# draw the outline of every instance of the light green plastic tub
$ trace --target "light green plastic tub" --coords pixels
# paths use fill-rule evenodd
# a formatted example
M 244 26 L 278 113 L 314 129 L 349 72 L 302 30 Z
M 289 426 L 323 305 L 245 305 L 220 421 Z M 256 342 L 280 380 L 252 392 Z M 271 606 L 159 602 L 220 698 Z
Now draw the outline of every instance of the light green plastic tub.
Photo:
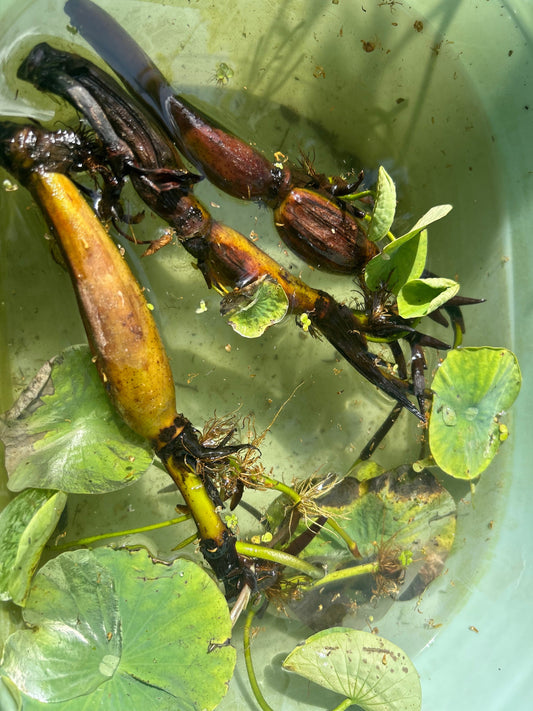
M 422 679 L 424 711 L 530 709 L 533 561 L 529 508 L 532 500 L 531 457 L 531 353 L 533 296 L 531 234 L 533 217 L 533 12 L 530 0 L 412 0 L 408 2 L 368 0 L 236 0 L 102 1 L 154 58 L 176 87 L 195 98 L 218 120 L 272 155 L 277 149 L 296 158 L 300 150 L 313 154 L 318 167 L 326 173 L 364 167 L 370 176 L 383 163 L 398 182 L 401 215 L 411 221 L 435 203 L 453 203 L 453 213 L 430 230 L 431 268 L 443 275 L 459 278 L 465 295 L 487 297 L 487 304 L 468 311 L 465 345 L 506 345 L 518 354 L 525 383 L 509 422 L 511 436 L 469 500 L 459 504 L 457 541 L 444 573 L 418 601 L 396 604 L 379 622 L 380 633 L 402 646 L 412 657 Z M 289 326 L 271 330 L 259 341 L 243 342 L 219 319 L 216 295 L 207 292 L 185 256 L 176 250 L 169 257 L 135 265 L 141 278 L 152 284 L 178 387 L 181 408 L 195 424 L 242 404 L 243 412 L 254 411 L 261 429 L 301 380 L 305 382 L 264 447 L 267 464 L 280 476 L 310 475 L 317 469 L 344 472 L 386 409 L 384 399 L 346 368 L 334 375 L 333 351 L 323 344 L 311 347 Z M 67 278 L 49 257 L 40 219 L 26 197 L 2 191 L 0 237 L 0 406 L 4 410 L 43 361 L 84 337 Z M 0 7 L 0 114 L 48 119 L 59 104 L 19 84 L 14 77 L 18 59 L 39 39 L 56 37 L 83 48 L 83 41 L 69 32 L 61 1 L 49 0 L 3 0 Z M 310 283 L 349 298 L 350 282 L 316 274 L 282 252 L 265 210 L 238 203 L 203 185 L 201 197 L 217 204 L 216 216 L 247 234 L 254 230 L 272 255 L 294 265 Z M 291 693 L 291 680 L 282 688 L 272 673 L 272 650 L 285 633 L 282 621 L 275 624 L 253 651 L 259 677 L 271 705 L 281 711 L 326 708 Z M 124 507 L 141 510 L 139 521 L 160 515 L 157 503 L 147 505 L 144 485 L 134 485 L 125 499 L 112 495 L 97 505 L 103 528 L 106 519 L 134 523 Z M 220 709 L 255 709 L 241 665 Z M 393 439 L 414 435 L 417 425 L 404 415 Z M 230 67 L 234 75 L 221 87 L 214 81 L 221 62 Z M 385 464 L 396 462 L 397 451 L 389 441 L 382 455 Z M 0 508 L 9 499 L 6 488 L 0 490 Z M 286 653 L 297 640 L 290 638 L 280 650 Z M 195 313 L 203 298 L 208 312 Z

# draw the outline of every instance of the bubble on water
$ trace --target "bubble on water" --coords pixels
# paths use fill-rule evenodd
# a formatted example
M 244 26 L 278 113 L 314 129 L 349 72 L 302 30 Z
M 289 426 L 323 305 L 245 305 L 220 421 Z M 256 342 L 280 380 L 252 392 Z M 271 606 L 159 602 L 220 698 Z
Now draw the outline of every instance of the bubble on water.
M 115 655 L 105 655 L 99 665 L 99 672 L 104 676 L 111 677 L 114 673 L 120 661 L 119 657 Z
M 442 416 L 444 424 L 448 426 L 453 426 L 457 424 L 457 415 L 455 411 L 452 407 L 448 406 L 444 406 L 442 412 Z

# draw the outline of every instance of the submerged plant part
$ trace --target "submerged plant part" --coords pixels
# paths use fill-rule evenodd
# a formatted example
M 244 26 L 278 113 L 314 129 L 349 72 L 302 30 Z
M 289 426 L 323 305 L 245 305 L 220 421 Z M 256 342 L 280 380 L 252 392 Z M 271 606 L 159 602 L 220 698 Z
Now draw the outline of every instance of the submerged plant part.
M 130 552 L 100 548 L 94 551 L 80 550 L 61 554 L 43 566 L 34 579 L 23 615 L 30 628 L 19 630 L 9 637 L 5 646 L 2 671 L 20 690 L 19 701 L 33 708 L 32 700 L 62 708 L 87 708 L 122 709 L 126 699 L 136 708 L 160 709 L 191 708 L 214 709 L 225 694 L 235 665 L 236 651 L 228 642 L 231 632 L 231 624 L 226 601 L 216 585 L 200 567 L 184 559 L 166 565 L 151 559 L 144 551 Z M 155 597 L 158 601 L 157 608 L 149 604 Z M 63 603 L 68 594 L 69 606 Z
M 234 75 L 234 71 L 226 62 L 222 62 L 217 65 L 214 76 L 217 85 L 221 86 L 225 86 L 230 80 Z
M 339 627 L 316 633 L 294 649 L 283 662 L 284 669 L 294 672 L 345 697 L 344 701 L 335 708 L 339 711 L 356 705 L 365 711 L 370 711 L 380 707 L 389 711 L 421 711 L 420 679 L 412 663 L 403 650 L 385 639 L 368 632 Z
M 297 316 L 306 315 L 316 332 L 321 332 L 358 372 L 422 420 L 424 415 L 408 399 L 408 383 L 388 372 L 367 349 L 365 334 L 371 332 L 373 325 L 346 306 L 338 303 L 327 293 L 313 289 L 278 264 L 244 236 L 227 226 L 212 220 L 203 206 L 182 187 L 176 188 L 172 175 L 172 152 L 168 145 L 168 139 L 112 79 L 88 61 L 77 56 L 56 50 L 43 43 L 34 48 L 19 69 L 19 76 L 35 83 L 38 88 L 56 90 L 84 114 L 110 154 L 110 165 L 112 169 L 117 156 L 129 166 L 128 171 L 136 178 L 134 185 L 146 204 L 175 228 L 183 245 L 197 260 L 208 286 L 213 286 L 225 296 L 221 308 L 225 314 L 240 302 L 239 314 L 233 321 L 244 335 L 256 338 L 270 325 L 279 321 L 287 310 Z M 268 288 L 277 297 L 259 300 L 260 306 L 250 311 L 247 301 L 250 293 L 264 293 Z M 390 318 L 387 333 L 395 334 L 413 330 L 408 324 L 396 325 Z M 435 340 L 432 344 L 446 348 L 446 344 Z M 158 176 L 159 183 L 154 187 L 153 176 Z M 167 186 L 163 181 L 167 178 L 171 181 Z
M 315 503 L 326 516 L 336 517 L 344 538 L 335 529 L 324 528 L 308 542 L 301 556 L 309 562 L 327 564 L 328 574 L 315 583 L 300 584 L 300 596 L 285 601 L 286 606 L 314 630 L 342 623 L 346 615 L 351 615 L 357 605 L 357 614 L 370 614 L 376 599 L 389 597 L 405 600 L 419 596 L 431 581 L 442 572 L 455 535 L 455 503 L 451 495 L 427 470 L 417 473 L 407 466 L 386 473 L 374 465 L 360 467 L 354 474 L 345 477 L 323 493 L 318 492 Z M 284 497 L 279 497 L 266 512 L 272 530 L 284 529 L 292 517 L 292 508 Z M 300 537 L 310 525 L 302 519 L 290 528 L 292 537 Z M 355 562 L 346 545 L 345 538 L 356 541 L 361 558 Z
M 248 200 L 259 200 L 275 209 L 274 223 L 280 235 L 288 247 L 310 263 L 327 271 L 360 273 L 371 258 L 377 254 L 377 246 L 368 239 L 358 219 L 363 213 L 336 199 L 346 192 L 353 192 L 354 184 L 347 184 L 343 179 L 323 180 L 315 172 L 311 175 L 269 161 L 253 147 L 219 126 L 175 92 L 149 57 L 111 16 L 89 0 L 69 0 L 64 7 L 72 23 L 124 82 L 139 98 L 171 135 L 182 154 L 215 185 L 232 196 Z
M 64 174 L 46 171 L 46 161 L 32 161 L 23 142 L 29 130 L 8 124 L 1 127 L 0 161 L 32 192 L 54 232 L 70 274 L 97 369 L 110 398 L 121 417 L 134 432 L 149 441 L 178 487 L 197 524 L 202 551 L 231 596 L 242 586 L 243 568 L 235 550 L 235 538 L 221 519 L 202 481 L 195 471 L 195 462 L 200 459 L 221 459 L 247 445 L 231 445 L 209 448 L 200 445 L 195 431 L 185 416 L 177 414 L 173 379 L 167 356 L 154 320 L 141 289 L 118 250 L 74 185 Z M 23 172 L 18 166 L 23 163 Z
M 131 703 L 151 709 L 215 708 L 226 691 L 235 663 L 231 626 L 246 607 L 245 657 L 252 690 L 262 710 L 271 711 L 251 664 L 252 623 L 267 602 L 293 618 L 300 636 L 302 625 L 321 631 L 296 648 L 284 662 L 284 668 L 343 695 L 336 711 L 353 706 L 420 711 L 420 680 L 404 652 L 385 639 L 336 625 L 366 626 L 397 600 L 414 600 L 441 573 L 455 536 L 455 500 L 428 468 L 436 463 L 453 476 L 472 479 L 486 466 L 508 433 L 500 419 L 521 386 L 516 359 L 506 349 L 456 349 L 437 371 L 431 390 L 425 385 L 426 347 L 449 349 L 446 343 L 417 329 L 426 314 L 441 324 L 449 314 L 458 346 L 464 325 L 459 307 L 477 301 L 458 296 L 459 284 L 427 272 L 428 226 L 452 209 L 447 204 L 431 209 L 398 239 L 393 235 L 397 189 L 383 166 L 374 191 L 359 189 L 359 181 L 325 177 L 304 157 L 303 173 L 277 154 L 275 164 L 175 94 L 153 63 L 109 16 L 89 0 L 67 0 L 73 22 L 126 81 L 133 95 L 90 61 L 40 42 L 19 67 L 18 77 L 66 99 L 82 116 L 81 131 L 45 131 L 36 126 L 0 125 L 0 160 L 39 202 L 60 246 L 75 289 L 97 369 L 92 367 L 87 347 L 73 347 L 51 361 L 44 389 L 14 408 L 2 424 L 10 491 L 22 491 L 0 516 L 0 598 L 27 608 L 19 614 L 20 631 L 8 636 L 0 668 L 0 706 L 32 710 L 45 702 L 62 708 L 120 708 Z M 210 286 L 221 294 L 221 313 L 241 335 L 254 339 L 289 314 L 306 334 L 324 336 L 356 370 L 397 402 L 346 476 L 300 477 L 288 485 L 290 458 L 282 475 L 264 469 L 260 448 L 273 422 L 258 436 L 251 414 L 247 446 L 236 443 L 236 414 L 211 419 L 200 434 L 178 410 L 169 363 L 145 297 L 115 246 L 67 175 L 87 170 L 97 189 L 84 192 L 95 201 L 99 217 L 115 226 L 137 220 L 121 207 L 121 190 L 128 180 L 149 209 L 168 222 Z M 46 555 L 57 555 L 33 576 L 42 551 L 70 493 L 112 492 L 141 477 L 156 452 L 186 502 L 170 520 L 122 531 L 76 531 L 65 515 Z M 356 275 L 357 305 L 345 303 L 305 283 L 234 229 L 214 220 L 191 191 L 200 177 L 184 167 L 178 148 L 200 173 L 235 197 L 255 200 L 272 207 L 278 231 L 294 252 L 323 270 Z M 373 453 L 404 407 L 430 424 L 419 462 L 385 471 L 376 463 L 360 466 Z M 196 528 L 157 551 L 149 538 L 139 544 L 147 551 L 79 551 L 57 556 L 58 551 L 181 523 L 193 515 Z M 181 556 L 185 544 L 198 545 L 214 577 Z M 390 349 L 395 365 L 368 350 L 372 341 Z M 262 492 L 280 493 L 265 519 Z M 152 242 L 148 254 L 161 247 L 167 236 Z M 151 487 L 155 466 L 140 486 Z M 224 598 L 212 577 L 226 586 Z M 335 470 L 336 454 L 326 464 Z
M 33 83 L 39 90 L 57 93 L 67 100 L 85 117 L 103 145 L 106 158 L 93 168 L 100 168 L 104 179 L 103 197 L 98 201 L 98 210 L 102 218 L 124 216 L 119 201 L 121 189 L 127 176 L 131 179 L 133 186 L 143 201 L 157 214 L 169 223 L 182 238 L 203 234 L 209 229 L 211 219 L 207 210 L 191 193 L 190 188 L 200 178 L 186 169 L 170 138 L 146 114 L 134 99 L 128 96 L 113 78 L 89 61 L 75 54 L 61 51 L 44 42 L 35 46 L 19 68 L 17 76 Z

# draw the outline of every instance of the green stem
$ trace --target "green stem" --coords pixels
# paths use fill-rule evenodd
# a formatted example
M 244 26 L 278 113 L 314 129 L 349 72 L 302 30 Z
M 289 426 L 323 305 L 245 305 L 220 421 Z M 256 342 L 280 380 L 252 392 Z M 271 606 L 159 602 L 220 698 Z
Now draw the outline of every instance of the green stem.
M 374 191 L 370 190 L 366 190 L 348 195 L 342 197 L 342 200 L 345 200 L 349 202 L 359 200 L 364 197 L 370 196 L 374 196 L 375 195 Z
M 332 518 L 328 518 L 325 525 L 326 525 L 338 534 L 346 544 L 348 548 L 354 557 L 360 558 L 361 556 L 357 544 L 336 521 Z
M 284 494 L 292 500 L 298 506 L 305 503 L 300 495 L 291 487 L 277 480 L 265 475 L 260 475 L 260 479 L 268 486 Z M 329 527 L 341 537 L 354 557 L 361 557 L 356 543 L 342 528 L 333 518 L 329 517 L 324 525 Z
M 182 541 L 172 549 L 173 551 L 180 550 L 184 548 L 198 539 L 198 534 L 199 533 L 195 532 L 188 537 Z
M 293 568 L 302 572 L 315 580 L 323 579 L 323 571 L 315 566 L 297 557 L 280 550 L 241 541 L 236 541 L 236 548 L 237 553 L 246 557 L 252 557 L 271 561 L 281 565 Z
M 302 499 L 298 493 L 291 487 L 283 483 L 278 480 L 274 479 L 263 474 L 258 477 L 261 482 L 270 487 L 284 494 L 294 501 L 297 505 L 301 503 Z
M 355 703 L 352 699 L 348 698 L 344 699 L 339 705 L 335 707 L 332 711 L 343 711 L 351 706 Z
M 379 564 L 375 562 L 347 568 L 334 572 L 324 576 L 320 579 L 300 586 L 300 590 L 307 591 L 355 577 L 363 575 L 374 574 L 379 572 Z
M 84 545 L 90 545 L 95 542 L 106 539 L 146 532 L 174 525 L 185 521 L 191 518 L 190 514 L 184 514 L 176 518 L 159 523 L 149 525 L 142 527 L 97 535 L 95 536 L 79 539 L 57 546 L 54 548 L 61 550 Z
M 252 663 L 250 644 L 251 638 L 251 627 L 253 619 L 255 615 L 255 611 L 251 608 L 247 615 L 244 627 L 244 654 L 247 672 L 251 688 L 258 704 L 261 707 L 262 711 L 273 711 L 266 701 L 259 687 Z

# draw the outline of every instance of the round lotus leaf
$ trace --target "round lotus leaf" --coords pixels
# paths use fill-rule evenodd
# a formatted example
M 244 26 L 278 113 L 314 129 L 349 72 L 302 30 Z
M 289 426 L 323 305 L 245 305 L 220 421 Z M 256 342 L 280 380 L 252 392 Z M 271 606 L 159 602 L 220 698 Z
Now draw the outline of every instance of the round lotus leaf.
M 516 357 L 512 352 L 504 348 L 485 348 L 463 348 L 452 351 L 437 371 L 432 384 L 434 396 L 429 427 L 429 440 L 431 453 L 437 465 L 445 472 L 457 478 L 472 479 L 480 475 L 490 463 L 496 454 L 502 441 L 507 438 L 507 430 L 499 421 L 501 414 L 511 407 L 519 392 L 521 384 L 521 373 Z
M 25 620 L 33 628 L 14 632 L 6 641 L 2 671 L 23 692 L 25 710 L 41 708 L 37 701 L 52 703 L 57 711 L 113 711 L 124 708 L 141 709 L 145 711 L 196 711 L 216 708 L 225 693 L 234 668 L 236 653 L 230 644 L 231 624 L 227 603 L 217 585 L 201 567 L 190 561 L 179 559 L 168 565 L 155 562 L 143 551 L 131 552 L 100 548 L 94 551 L 80 550 L 63 554 L 47 563 L 36 575 L 24 613 Z
M 382 637 L 363 631 L 339 627 L 316 633 L 292 651 L 283 663 L 283 667 L 343 696 L 366 711 L 421 711 L 421 688 L 419 676 L 414 666 L 403 650 Z

